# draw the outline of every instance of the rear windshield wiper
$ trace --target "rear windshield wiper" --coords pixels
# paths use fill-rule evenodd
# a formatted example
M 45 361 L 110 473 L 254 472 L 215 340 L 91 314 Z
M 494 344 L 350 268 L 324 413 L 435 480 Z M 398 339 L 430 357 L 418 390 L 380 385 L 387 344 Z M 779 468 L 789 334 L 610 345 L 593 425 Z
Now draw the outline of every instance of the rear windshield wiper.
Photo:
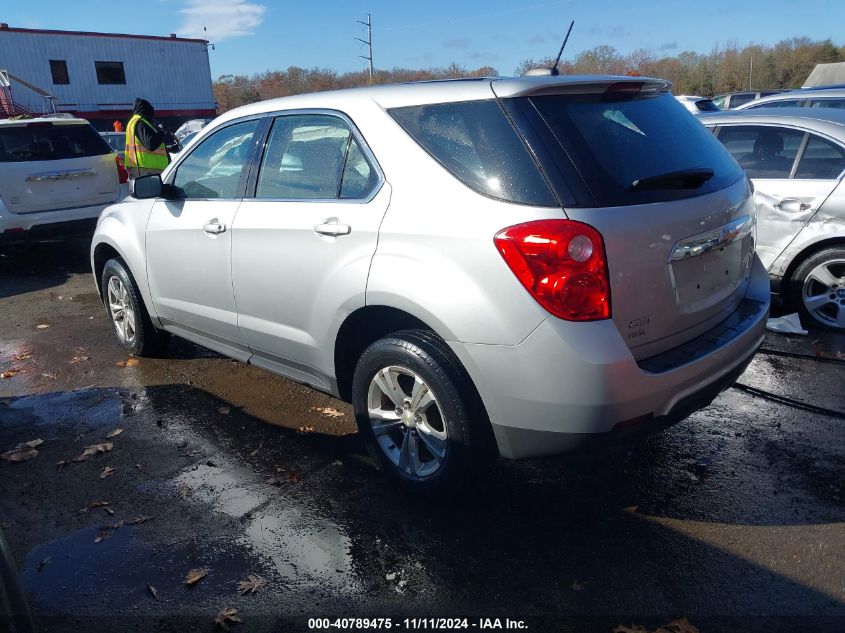
M 661 189 L 695 189 L 701 186 L 714 176 L 714 170 L 707 168 L 697 168 L 695 169 L 681 170 L 643 178 L 635 180 L 629 185 L 628 190 L 631 191 Z

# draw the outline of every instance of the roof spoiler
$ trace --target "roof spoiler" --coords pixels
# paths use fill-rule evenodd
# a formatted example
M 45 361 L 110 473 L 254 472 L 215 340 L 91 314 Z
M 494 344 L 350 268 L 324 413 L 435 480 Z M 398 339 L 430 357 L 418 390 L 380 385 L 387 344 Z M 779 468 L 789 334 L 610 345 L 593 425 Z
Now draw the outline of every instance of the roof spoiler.
M 667 92 L 671 90 L 672 84 L 667 80 L 644 77 L 591 75 L 575 76 L 534 76 L 530 78 L 525 77 L 517 79 L 513 78 L 494 79 L 491 83 L 491 87 L 495 95 L 499 98 L 507 98 L 552 95 L 579 94 L 600 94 L 605 92 L 610 88 L 617 88 L 624 84 L 640 84 L 639 92 L 646 93 Z

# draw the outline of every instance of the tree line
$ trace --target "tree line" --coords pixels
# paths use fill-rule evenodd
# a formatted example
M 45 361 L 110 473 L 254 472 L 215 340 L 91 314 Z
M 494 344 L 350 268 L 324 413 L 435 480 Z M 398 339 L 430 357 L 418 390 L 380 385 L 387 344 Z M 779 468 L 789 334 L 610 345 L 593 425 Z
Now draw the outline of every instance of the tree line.
M 602 45 L 583 51 L 573 58 L 563 60 L 557 65 L 561 74 L 635 74 L 664 78 L 672 82 L 674 94 L 693 94 L 707 96 L 739 90 L 800 87 L 816 64 L 845 61 L 845 45 L 837 46 L 831 40 L 813 41 L 806 37 L 794 37 L 769 46 L 753 44 L 741 47 L 734 43 L 716 47 L 709 53 L 685 51 L 673 56 L 642 49 L 623 56 L 612 46 Z M 214 82 L 214 93 L 220 113 L 241 105 L 271 98 L 303 93 L 369 85 L 370 79 L 367 70 L 339 73 L 334 70 L 316 67 L 309 69 L 291 66 L 285 70 L 272 70 L 252 75 L 224 75 Z M 383 84 L 427 80 L 500 75 L 491 65 L 469 70 L 455 62 L 444 68 L 376 70 L 371 83 Z M 551 66 L 553 58 L 523 60 L 515 70 L 517 76 L 532 67 Z

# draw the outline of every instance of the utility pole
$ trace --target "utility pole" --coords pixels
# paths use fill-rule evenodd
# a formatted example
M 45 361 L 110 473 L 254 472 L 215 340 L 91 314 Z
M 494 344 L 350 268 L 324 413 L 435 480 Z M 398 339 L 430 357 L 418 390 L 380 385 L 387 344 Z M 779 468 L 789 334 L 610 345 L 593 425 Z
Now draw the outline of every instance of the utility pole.
M 368 37 L 366 41 L 360 38 L 353 38 L 368 46 L 369 55 L 367 56 L 358 55 L 363 59 L 368 60 L 369 66 L 369 83 L 372 84 L 373 78 L 373 61 L 372 48 L 371 15 L 372 14 L 368 13 L 366 22 L 358 20 L 357 22 L 367 27 L 367 31 Z
M 752 88 L 752 84 L 753 66 L 753 54 L 752 54 L 750 59 L 749 80 L 749 87 L 748 85 L 749 92 Z

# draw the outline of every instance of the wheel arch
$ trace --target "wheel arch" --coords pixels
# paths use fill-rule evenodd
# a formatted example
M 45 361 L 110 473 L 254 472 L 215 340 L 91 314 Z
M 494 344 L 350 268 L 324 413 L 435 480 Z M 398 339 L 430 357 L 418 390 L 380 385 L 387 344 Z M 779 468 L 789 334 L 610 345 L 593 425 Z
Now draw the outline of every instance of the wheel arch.
M 334 362 L 335 376 L 340 397 L 347 402 L 351 401 L 352 377 L 358 359 L 366 348 L 375 341 L 397 331 L 411 329 L 425 330 L 437 334 L 435 330 L 422 320 L 404 310 L 384 305 L 368 305 L 357 309 L 348 315 L 341 325 L 335 338 L 334 353 Z
M 841 247 L 845 248 L 845 236 L 841 235 L 819 240 L 807 245 L 792 258 L 785 271 L 778 292 L 783 300 L 787 299 L 792 281 L 792 277 L 797 269 L 806 261 L 818 253 L 830 247 Z

